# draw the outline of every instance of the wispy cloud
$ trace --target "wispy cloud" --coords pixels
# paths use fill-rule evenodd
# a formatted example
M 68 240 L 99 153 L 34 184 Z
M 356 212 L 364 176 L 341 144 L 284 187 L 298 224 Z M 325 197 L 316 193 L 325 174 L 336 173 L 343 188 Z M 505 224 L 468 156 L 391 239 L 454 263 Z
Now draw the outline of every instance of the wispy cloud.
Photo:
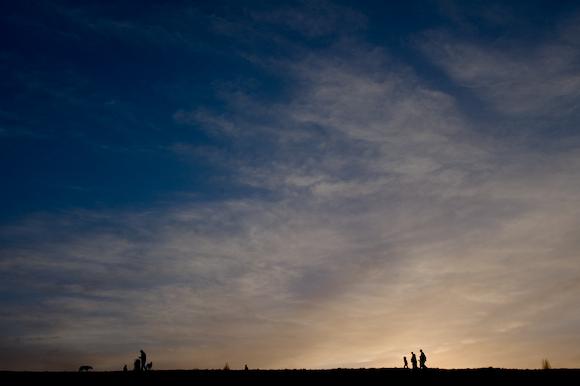
M 471 39 L 463 39 L 444 32 L 431 32 L 422 45 L 424 52 L 454 80 L 462 86 L 470 88 L 497 111 L 512 115 L 522 115 L 538 117 L 567 115 L 571 113 L 576 113 L 579 95 L 580 75 L 578 64 L 580 59 L 577 41 L 578 32 L 574 22 L 562 23 L 562 28 L 556 28 L 538 41 L 531 42 L 518 39 L 504 39 L 493 42 L 476 42 Z

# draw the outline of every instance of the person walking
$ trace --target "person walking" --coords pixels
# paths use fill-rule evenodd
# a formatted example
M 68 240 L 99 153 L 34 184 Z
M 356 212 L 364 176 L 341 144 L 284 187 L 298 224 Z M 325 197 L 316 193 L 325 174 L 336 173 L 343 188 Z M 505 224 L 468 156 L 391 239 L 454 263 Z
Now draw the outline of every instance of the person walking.
M 140 350 L 140 356 L 141 366 L 141 370 L 146 370 L 146 363 L 147 365 L 146 358 L 146 353 L 142 350 Z
M 417 360 L 416 356 L 414 352 L 411 352 L 412 355 L 411 358 L 412 369 L 415 370 L 417 369 Z
M 408 363 L 406 356 L 404 356 L 403 359 L 404 363 L 404 367 L 402 367 L 407 369 L 409 368 Z
M 422 349 L 420 349 L 420 354 L 419 361 L 421 370 L 422 369 L 427 369 L 426 363 L 427 359 L 427 358 Z

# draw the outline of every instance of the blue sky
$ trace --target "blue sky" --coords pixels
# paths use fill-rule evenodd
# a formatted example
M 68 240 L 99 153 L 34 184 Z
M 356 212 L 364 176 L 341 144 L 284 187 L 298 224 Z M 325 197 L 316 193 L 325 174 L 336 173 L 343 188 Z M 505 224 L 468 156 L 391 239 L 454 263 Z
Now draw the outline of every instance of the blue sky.
M 436 367 L 510 366 L 535 368 L 545 356 L 557 366 L 578 367 L 578 276 L 578 211 L 580 156 L 579 114 L 580 86 L 579 6 L 574 2 L 454 2 L 450 1 L 382 2 L 157 2 L 85 3 L 52 1 L 2 5 L 1 17 L 0 167 L 2 179 L 0 221 L 0 366 L 9 369 L 69 369 L 82 359 L 101 369 L 116 369 L 144 347 L 162 368 L 207 368 L 248 363 L 261 368 L 291 367 L 398 366 L 401 355 L 424 347 Z

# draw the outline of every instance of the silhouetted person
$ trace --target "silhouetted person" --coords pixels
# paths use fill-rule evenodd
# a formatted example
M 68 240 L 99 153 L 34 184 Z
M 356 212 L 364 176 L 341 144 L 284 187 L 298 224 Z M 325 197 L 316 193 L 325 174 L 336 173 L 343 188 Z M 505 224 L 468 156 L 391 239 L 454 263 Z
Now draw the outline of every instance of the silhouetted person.
M 126 363 L 123 367 L 123 372 L 127 372 L 128 370 Z
M 142 370 L 145 370 L 146 368 L 146 363 L 147 365 L 146 358 L 146 353 L 142 350 L 140 350 L 140 360 L 142 368 Z
M 404 363 L 404 368 L 408 369 L 409 368 L 408 366 L 408 362 L 406 356 L 403 357 Z
M 427 369 L 426 363 L 425 365 L 427 359 L 426 356 L 422 350 L 421 348 L 420 353 L 419 361 L 420 363 L 420 368 L 423 369 Z
M 246 363 L 244 369 L 245 370 L 249 370 L 248 366 L 247 365 Z
M 134 362 L 134 366 L 133 371 L 138 372 L 140 372 L 142 368 L 141 361 L 139 358 L 136 358 Z
M 415 353 L 411 352 L 412 356 L 411 357 L 412 369 L 415 370 L 417 369 L 417 359 Z
M 147 363 L 146 367 L 147 371 L 150 371 L 152 368 L 153 364 L 154 363 L 151 362 Z

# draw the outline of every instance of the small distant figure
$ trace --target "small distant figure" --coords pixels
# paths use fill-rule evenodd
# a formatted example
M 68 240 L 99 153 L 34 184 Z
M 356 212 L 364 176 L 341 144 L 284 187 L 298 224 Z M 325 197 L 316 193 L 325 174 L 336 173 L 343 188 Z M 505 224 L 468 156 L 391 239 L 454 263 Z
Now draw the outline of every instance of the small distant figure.
M 417 360 L 416 356 L 414 352 L 411 352 L 411 359 L 412 369 L 415 370 L 417 369 Z
M 420 349 L 420 358 L 419 356 L 420 368 L 423 369 L 427 369 L 426 363 L 427 359 L 427 358 L 422 349 Z
M 151 370 L 153 365 L 152 361 L 148 363 L 147 362 L 146 369 L 148 371 L 150 371 Z
M 141 361 L 142 370 L 145 370 L 146 368 L 146 363 L 147 365 L 146 358 L 146 353 L 142 350 L 140 350 L 140 363 Z
M 127 372 L 128 370 L 126 363 L 123 367 L 123 372 Z
M 79 367 L 78 372 L 88 372 L 88 371 L 93 369 L 93 367 L 88 365 L 83 365 Z
M 245 370 L 249 370 L 249 369 L 247 365 L 248 364 L 245 364 L 244 369 Z
M 142 369 L 141 360 L 138 358 L 136 358 L 134 362 L 133 372 L 140 372 Z
M 404 367 L 402 367 L 407 369 L 409 368 L 408 363 L 406 356 L 404 356 L 403 359 L 404 363 Z
M 543 359 L 542 362 L 542 369 L 545 370 L 550 370 L 552 368 L 550 363 L 548 359 Z

